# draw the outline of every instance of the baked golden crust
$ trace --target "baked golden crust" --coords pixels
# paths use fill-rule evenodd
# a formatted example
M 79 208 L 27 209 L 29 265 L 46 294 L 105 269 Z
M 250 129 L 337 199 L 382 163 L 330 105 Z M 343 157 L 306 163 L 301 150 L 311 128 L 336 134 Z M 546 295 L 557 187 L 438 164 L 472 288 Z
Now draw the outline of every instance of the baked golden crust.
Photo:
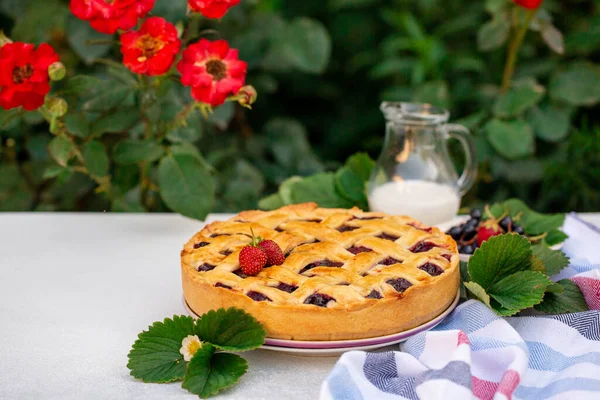
M 227 221 L 209 224 L 186 244 L 181 254 L 183 293 L 190 308 L 199 314 L 222 307 L 238 307 L 250 313 L 262 323 L 271 338 L 302 340 L 341 340 L 373 337 L 397 333 L 420 325 L 440 315 L 452 302 L 459 287 L 459 258 L 455 241 L 434 227 L 430 228 L 409 217 L 362 211 L 356 207 L 350 210 L 318 208 L 314 202 L 284 207 L 270 212 L 245 211 Z M 287 259 L 282 265 L 265 268 L 256 277 L 246 277 L 241 271 L 238 259 L 239 251 L 251 241 L 251 228 L 257 236 L 273 240 L 280 246 Z

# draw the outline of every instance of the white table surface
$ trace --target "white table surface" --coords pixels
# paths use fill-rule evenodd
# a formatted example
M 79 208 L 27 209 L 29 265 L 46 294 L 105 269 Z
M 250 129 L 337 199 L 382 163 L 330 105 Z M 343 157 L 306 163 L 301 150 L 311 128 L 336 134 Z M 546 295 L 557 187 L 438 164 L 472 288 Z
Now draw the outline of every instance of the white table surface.
M 167 384 L 144 384 L 132 378 L 126 366 L 128 353 L 138 334 L 154 321 L 185 312 L 182 305 L 179 265 L 179 253 L 182 246 L 204 224 L 173 214 L 41 213 L 0 213 L 0 399 L 198 399 L 181 388 L 179 383 Z M 335 357 L 300 357 L 262 350 L 243 353 L 250 365 L 248 372 L 237 385 L 221 394 L 218 398 L 241 399 L 316 399 L 320 385 L 336 361 Z M 583 218 L 600 226 L 600 214 L 583 214 Z M 212 215 L 208 220 L 219 219 L 224 215 Z

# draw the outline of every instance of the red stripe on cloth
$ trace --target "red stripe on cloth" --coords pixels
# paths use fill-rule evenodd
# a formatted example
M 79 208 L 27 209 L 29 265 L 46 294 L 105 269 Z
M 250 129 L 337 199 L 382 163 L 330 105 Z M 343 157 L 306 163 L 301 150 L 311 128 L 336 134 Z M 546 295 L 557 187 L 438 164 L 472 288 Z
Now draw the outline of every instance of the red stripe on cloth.
M 472 378 L 472 388 L 474 396 L 482 400 L 491 400 L 496 393 L 500 393 L 507 397 L 510 400 L 514 391 L 520 382 L 520 376 L 516 371 L 508 369 L 504 374 L 500 382 L 489 381 L 480 379 L 474 376 Z
M 595 310 L 600 310 L 600 280 L 592 278 L 586 277 L 575 277 L 570 279 L 576 283 L 582 292 L 588 305 L 590 309 Z
M 463 333 L 465 332 L 461 330 L 460 332 L 459 330 L 458 337 L 457 346 L 461 345 L 462 344 L 470 344 L 467 334 Z
M 509 400 L 512 398 L 512 394 L 518 385 L 520 381 L 520 375 L 516 371 L 508 369 L 504 374 L 498 388 L 498 392 L 504 394 Z
M 472 378 L 472 388 L 474 396 L 482 400 L 489 400 L 493 399 L 499 385 L 499 383 L 480 379 L 474 376 Z

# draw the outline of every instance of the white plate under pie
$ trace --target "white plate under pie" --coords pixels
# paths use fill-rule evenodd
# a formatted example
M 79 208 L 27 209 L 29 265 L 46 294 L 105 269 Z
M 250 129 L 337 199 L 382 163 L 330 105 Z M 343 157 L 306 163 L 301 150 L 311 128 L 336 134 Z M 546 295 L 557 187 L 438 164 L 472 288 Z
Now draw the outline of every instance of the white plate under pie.
M 282 352 L 290 354 L 308 356 L 336 356 L 348 351 L 357 350 L 372 350 L 405 341 L 411 337 L 431 329 L 443 321 L 445 317 L 449 315 L 456 306 L 459 300 L 459 292 L 452 303 L 442 314 L 431 320 L 412 329 L 394 334 L 378 337 L 352 340 L 330 341 L 301 341 L 266 338 L 265 343 L 261 348 L 267 350 Z M 184 298 L 182 298 L 184 306 L 188 314 L 195 318 L 199 317 L 188 305 Z

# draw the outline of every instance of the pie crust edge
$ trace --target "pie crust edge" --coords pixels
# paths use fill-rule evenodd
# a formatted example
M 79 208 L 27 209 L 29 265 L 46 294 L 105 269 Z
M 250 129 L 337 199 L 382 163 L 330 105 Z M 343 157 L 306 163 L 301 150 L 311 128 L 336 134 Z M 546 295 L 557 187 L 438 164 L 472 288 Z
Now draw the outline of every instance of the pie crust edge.
M 255 317 L 265 329 L 269 338 L 292 340 L 323 341 L 360 339 L 383 336 L 397 333 L 417 327 L 435 318 L 445 311 L 453 302 L 460 286 L 459 259 L 455 241 L 447 240 L 448 248 L 452 253 L 449 267 L 443 273 L 392 297 L 380 299 L 367 299 L 363 302 L 350 304 L 345 307 L 337 307 L 333 308 L 302 305 L 289 305 L 263 301 L 255 301 L 243 294 L 224 288 L 216 287 L 202 279 L 197 270 L 186 262 L 182 252 L 181 264 L 183 295 L 188 306 L 194 313 L 201 315 L 211 310 L 233 307 L 242 309 Z M 203 230 L 210 229 L 208 224 Z

